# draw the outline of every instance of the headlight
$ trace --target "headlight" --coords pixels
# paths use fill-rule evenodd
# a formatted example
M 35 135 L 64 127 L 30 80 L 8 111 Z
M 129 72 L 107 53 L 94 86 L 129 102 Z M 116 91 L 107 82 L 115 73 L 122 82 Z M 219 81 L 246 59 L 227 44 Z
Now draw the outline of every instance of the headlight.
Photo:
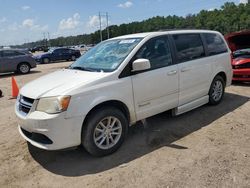
M 43 98 L 39 99 L 36 109 L 36 111 L 40 111 L 45 112 L 49 114 L 53 114 L 63 112 L 61 111 L 66 111 L 69 105 L 71 96 L 59 96 L 57 97 L 53 97 Z

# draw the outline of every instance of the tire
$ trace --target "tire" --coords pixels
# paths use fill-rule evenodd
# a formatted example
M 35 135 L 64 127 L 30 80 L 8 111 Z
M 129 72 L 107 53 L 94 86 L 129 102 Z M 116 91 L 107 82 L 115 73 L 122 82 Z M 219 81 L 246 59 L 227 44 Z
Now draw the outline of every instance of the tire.
M 27 63 L 20 63 L 17 68 L 17 72 L 21 74 L 26 74 L 30 72 L 30 65 Z
M 217 105 L 218 104 L 222 101 L 224 94 L 225 86 L 225 82 L 223 78 L 221 76 L 217 75 L 213 80 L 209 90 L 209 104 L 213 105 Z
M 126 136 L 128 129 L 128 121 L 124 114 L 118 109 L 111 107 L 106 107 L 94 111 L 88 118 L 86 122 L 83 126 L 82 135 L 82 144 L 89 153 L 94 156 L 103 156 L 108 155 L 116 151 L 120 147 L 124 140 Z M 108 129 L 107 130 L 108 125 L 113 126 Z
M 75 61 L 76 60 L 76 56 L 74 55 L 71 56 L 71 61 Z
M 50 59 L 48 58 L 43 58 L 42 61 L 43 65 L 44 64 L 50 63 Z

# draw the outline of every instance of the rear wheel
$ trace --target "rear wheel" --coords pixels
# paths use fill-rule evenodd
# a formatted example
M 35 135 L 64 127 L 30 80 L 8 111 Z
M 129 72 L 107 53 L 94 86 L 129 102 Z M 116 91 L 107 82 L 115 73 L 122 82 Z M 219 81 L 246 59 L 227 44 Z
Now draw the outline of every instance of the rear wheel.
M 127 132 L 128 126 L 128 121 L 123 113 L 118 109 L 111 107 L 107 107 L 95 111 L 88 118 L 86 123 L 83 128 L 82 135 L 82 143 L 86 150 L 91 154 L 95 156 L 104 156 L 112 153 L 116 151 L 120 147 L 124 140 Z
M 225 82 L 223 78 L 221 76 L 217 75 L 214 79 L 210 87 L 209 94 L 209 104 L 216 105 L 220 103 L 224 95 L 225 86 Z
M 50 59 L 48 58 L 43 58 L 42 60 L 42 64 L 43 63 L 45 64 L 50 63 Z
M 30 65 L 27 63 L 20 63 L 17 68 L 17 72 L 22 74 L 26 74 L 30 72 Z

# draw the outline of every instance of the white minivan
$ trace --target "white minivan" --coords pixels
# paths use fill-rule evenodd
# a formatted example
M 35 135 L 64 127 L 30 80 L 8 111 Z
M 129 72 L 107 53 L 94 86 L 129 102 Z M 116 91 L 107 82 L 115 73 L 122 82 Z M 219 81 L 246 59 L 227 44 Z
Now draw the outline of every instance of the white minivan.
M 109 154 L 117 150 L 124 140 L 129 126 L 140 120 L 171 109 L 174 115 L 178 115 L 207 103 L 214 105 L 218 104 L 222 100 L 225 87 L 230 85 L 232 77 L 231 58 L 231 53 L 223 37 L 219 32 L 203 30 L 174 30 L 166 31 L 134 34 L 118 37 L 101 42 L 67 68 L 55 72 L 34 80 L 23 87 L 17 100 L 15 109 L 18 120 L 20 134 L 29 142 L 36 147 L 48 150 L 57 150 L 77 146 L 82 144 L 89 153 L 96 156 L 101 156 Z

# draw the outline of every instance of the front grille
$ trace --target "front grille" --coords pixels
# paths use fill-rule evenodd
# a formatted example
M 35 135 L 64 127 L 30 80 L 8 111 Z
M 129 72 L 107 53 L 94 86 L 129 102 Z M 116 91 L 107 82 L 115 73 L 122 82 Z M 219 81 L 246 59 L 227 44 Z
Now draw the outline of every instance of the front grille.
M 34 99 L 29 98 L 21 95 L 19 101 L 19 111 L 20 111 L 26 114 L 27 115 L 29 113 L 34 102 Z
M 245 63 L 240 65 L 233 65 L 233 69 L 241 69 L 250 68 L 250 62 Z

